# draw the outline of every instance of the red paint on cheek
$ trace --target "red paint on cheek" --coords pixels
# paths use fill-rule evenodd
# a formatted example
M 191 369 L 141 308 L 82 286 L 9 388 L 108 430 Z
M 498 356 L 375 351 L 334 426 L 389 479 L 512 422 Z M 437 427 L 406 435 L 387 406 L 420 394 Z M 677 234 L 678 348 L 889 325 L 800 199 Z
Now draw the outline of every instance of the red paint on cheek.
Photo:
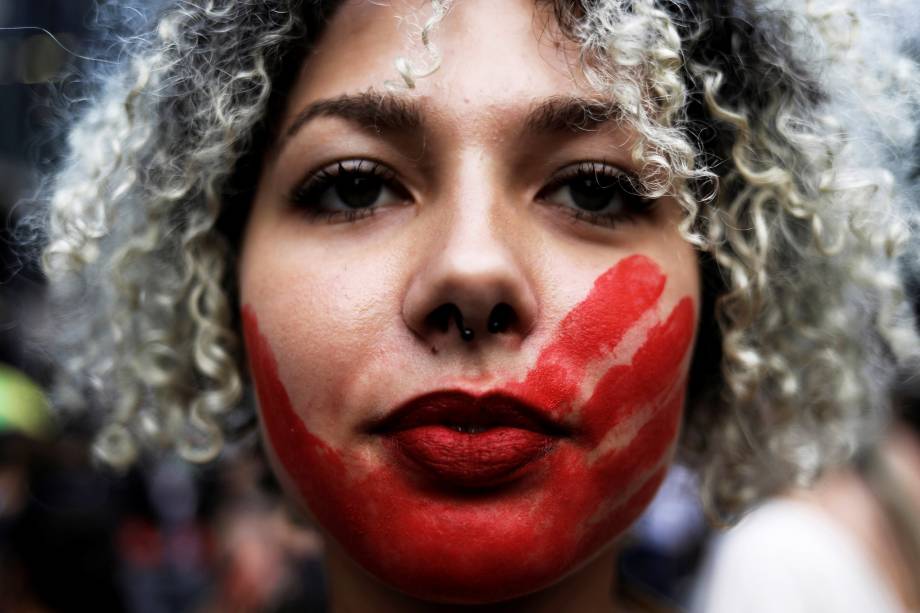
M 278 377 L 276 362 L 251 309 L 243 307 L 244 332 L 264 425 L 276 455 L 321 525 L 364 568 L 392 586 L 420 598 L 458 602 L 485 602 L 514 597 L 545 587 L 587 561 L 629 525 L 649 503 L 664 476 L 669 456 L 678 435 L 685 384 L 685 360 L 694 332 L 693 300 L 683 298 L 663 322 L 653 323 L 629 362 L 614 366 L 601 376 L 584 406 L 574 406 L 591 362 L 609 354 L 648 313 L 655 314 L 666 279 L 655 264 L 641 255 L 624 259 L 599 278 L 587 298 L 565 317 L 553 342 L 545 348 L 525 380 L 509 384 L 506 390 L 564 414 L 571 411 L 579 434 L 560 443 L 525 480 L 487 492 L 462 496 L 431 489 L 397 463 L 385 461 L 368 474 L 366 470 L 348 471 L 353 462 L 360 469 L 361 461 L 332 448 L 305 428 Z
M 665 279 L 660 270 L 651 260 L 640 256 L 633 256 L 622 261 L 599 277 L 587 298 L 572 309 L 562 321 L 553 342 L 541 352 L 536 364 L 523 382 L 508 387 L 539 406 L 554 407 L 563 413 L 570 410 L 589 363 L 611 352 L 629 331 L 647 311 L 654 308 L 664 289 Z
M 318 517 L 322 515 L 327 497 L 325 489 L 336 482 L 343 483 L 346 472 L 345 467 L 338 453 L 307 430 L 303 422 L 293 409 L 289 396 L 278 376 L 277 362 L 266 338 L 260 333 L 255 313 L 247 306 L 242 307 L 243 329 L 251 373 L 255 383 L 263 423 L 274 450 L 289 476 L 297 484 L 301 494 Z

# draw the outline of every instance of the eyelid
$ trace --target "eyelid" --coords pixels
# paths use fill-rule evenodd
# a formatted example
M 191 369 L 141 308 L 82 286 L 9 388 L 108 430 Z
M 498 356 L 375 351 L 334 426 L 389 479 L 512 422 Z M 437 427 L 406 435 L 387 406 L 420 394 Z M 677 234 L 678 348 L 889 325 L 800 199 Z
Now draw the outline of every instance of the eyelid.
M 536 199 L 545 201 L 549 205 L 561 210 L 575 223 L 583 223 L 593 226 L 604 226 L 612 228 L 625 221 L 634 221 L 652 212 L 656 200 L 647 198 L 642 194 L 641 183 L 636 174 L 609 162 L 593 160 L 585 160 L 568 165 L 552 175 L 547 183 L 536 193 Z M 547 197 L 562 189 L 572 180 L 592 175 L 598 178 L 603 177 L 627 183 L 618 187 L 622 198 L 624 198 L 622 210 L 603 212 L 592 211 L 562 204 Z
M 371 158 L 348 158 L 335 161 L 307 173 L 305 177 L 293 187 L 288 196 L 288 202 L 301 213 L 314 220 L 339 221 L 355 221 L 373 215 L 382 206 L 370 206 L 365 208 L 347 209 L 330 208 L 322 206 L 322 196 L 335 185 L 336 180 L 348 175 L 378 178 L 383 182 L 384 188 L 404 201 L 413 201 L 412 195 L 399 179 L 399 174 L 387 164 Z
M 382 162 L 369 158 L 349 158 L 332 162 L 306 173 L 301 180 L 297 182 L 291 191 L 289 200 L 296 202 L 300 196 L 312 188 L 322 184 L 325 179 L 336 177 L 345 174 L 367 174 L 378 177 L 388 183 L 397 181 L 399 175 L 391 168 Z
M 637 186 L 642 184 L 635 172 L 628 171 L 613 163 L 597 160 L 586 160 L 571 164 L 554 173 L 550 178 L 546 186 L 539 191 L 544 192 L 550 187 L 556 187 L 568 180 L 593 173 L 599 176 L 612 177 L 622 177 L 628 180 L 630 184 Z M 635 193 L 634 195 L 641 197 L 641 193 Z

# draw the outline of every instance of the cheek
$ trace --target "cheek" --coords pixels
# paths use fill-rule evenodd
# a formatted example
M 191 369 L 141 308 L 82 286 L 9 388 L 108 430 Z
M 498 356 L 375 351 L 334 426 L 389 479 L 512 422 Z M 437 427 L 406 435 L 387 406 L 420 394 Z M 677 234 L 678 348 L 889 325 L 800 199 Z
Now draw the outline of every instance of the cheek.
M 273 387 L 268 382 L 278 377 L 292 383 L 284 389 L 294 407 L 311 407 L 307 419 L 311 431 L 326 439 L 342 443 L 340 408 L 348 402 L 347 393 L 371 371 L 368 365 L 378 366 L 380 361 L 392 361 L 385 352 L 388 327 L 392 326 L 392 307 L 401 281 L 387 255 L 339 252 L 340 259 L 359 264 L 313 266 L 305 263 L 329 260 L 328 254 L 312 246 L 304 247 L 298 244 L 285 253 L 284 259 L 270 251 L 268 256 L 257 251 L 248 268 L 254 272 L 242 279 L 241 284 L 246 290 L 244 297 L 258 304 L 262 323 L 271 322 L 271 347 L 266 346 L 262 354 L 283 356 L 280 364 L 276 365 L 277 377 L 264 369 L 267 358 L 261 359 L 253 349 L 256 324 L 252 307 L 244 307 L 242 320 L 252 373 L 261 400 L 263 388 Z M 376 266 L 360 266 L 366 260 L 372 261 Z M 264 364 L 260 369 L 256 364 L 257 358 Z M 273 406 L 277 400 L 273 400 L 264 406 Z
M 666 279 L 655 263 L 636 255 L 621 261 L 598 279 L 588 297 L 567 315 L 525 379 L 507 384 L 505 390 L 548 408 L 574 427 L 576 434 L 555 448 L 528 479 L 499 489 L 460 496 L 427 489 L 387 462 L 370 472 L 348 470 L 355 463 L 346 450 L 337 450 L 310 432 L 295 412 L 277 374 L 277 364 L 250 308 L 243 308 L 244 332 L 266 432 L 281 465 L 318 521 L 360 565 L 394 587 L 421 598 L 457 602 L 485 602 L 514 597 L 547 586 L 588 561 L 632 522 L 651 500 L 663 477 L 679 431 L 689 350 L 695 326 L 693 299 L 683 297 L 662 322 L 657 314 Z

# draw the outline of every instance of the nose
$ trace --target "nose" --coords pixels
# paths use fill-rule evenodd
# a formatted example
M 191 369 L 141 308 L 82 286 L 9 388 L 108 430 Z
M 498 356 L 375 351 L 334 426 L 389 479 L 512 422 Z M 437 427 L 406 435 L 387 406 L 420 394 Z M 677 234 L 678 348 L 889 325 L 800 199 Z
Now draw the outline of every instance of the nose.
M 418 263 L 405 295 L 403 310 L 403 319 L 416 336 L 433 347 L 468 346 L 523 340 L 533 327 L 536 319 L 537 303 L 530 272 L 526 263 L 526 241 L 516 233 L 513 220 L 506 217 L 502 222 L 492 206 L 481 204 L 465 206 L 461 204 L 438 221 L 439 229 L 421 244 L 417 252 Z

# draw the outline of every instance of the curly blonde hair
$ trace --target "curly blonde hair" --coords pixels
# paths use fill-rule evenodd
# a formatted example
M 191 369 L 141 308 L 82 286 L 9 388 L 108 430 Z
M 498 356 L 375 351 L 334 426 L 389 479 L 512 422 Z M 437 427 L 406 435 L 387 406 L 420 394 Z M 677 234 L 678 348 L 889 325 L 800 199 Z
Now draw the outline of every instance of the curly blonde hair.
M 883 423 L 893 368 L 918 350 L 911 325 L 904 315 L 896 258 L 905 224 L 898 212 L 900 153 L 912 144 L 918 70 L 864 14 L 876 3 L 810 0 L 537 0 L 550 7 L 565 36 L 581 45 L 580 65 L 598 90 L 627 110 L 621 119 L 640 135 L 633 152 L 647 197 L 675 196 L 685 210 L 682 232 L 699 250 L 704 279 L 704 302 L 682 443 L 683 458 L 700 470 L 706 503 L 720 517 L 728 517 L 784 484 L 811 480 L 826 464 L 846 458 Z M 154 28 L 125 39 L 125 51 L 116 68 L 97 73 L 98 90 L 74 116 L 66 158 L 44 191 L 45 267 L 58 313 L 53 338 L 61 362 L 55 399 L 60 407 L 93 408 L 102 429 L 94 448 L 100 458 L 116 466 L 127 465 L 141 448 L 174 448 L 187 460 L 208 461 L 224 447 L 225 414 L 248 401 L 235 303 L 234 252 L 263 149 L 272 136 L 275 118 L 303 58 L 339 2 L 288 0 L 174 0 L 156 19 Z M 419 77 L 403 59 L 399 73 Z M 427 38 L 438 19 L 431 19 L 422 31 Z

